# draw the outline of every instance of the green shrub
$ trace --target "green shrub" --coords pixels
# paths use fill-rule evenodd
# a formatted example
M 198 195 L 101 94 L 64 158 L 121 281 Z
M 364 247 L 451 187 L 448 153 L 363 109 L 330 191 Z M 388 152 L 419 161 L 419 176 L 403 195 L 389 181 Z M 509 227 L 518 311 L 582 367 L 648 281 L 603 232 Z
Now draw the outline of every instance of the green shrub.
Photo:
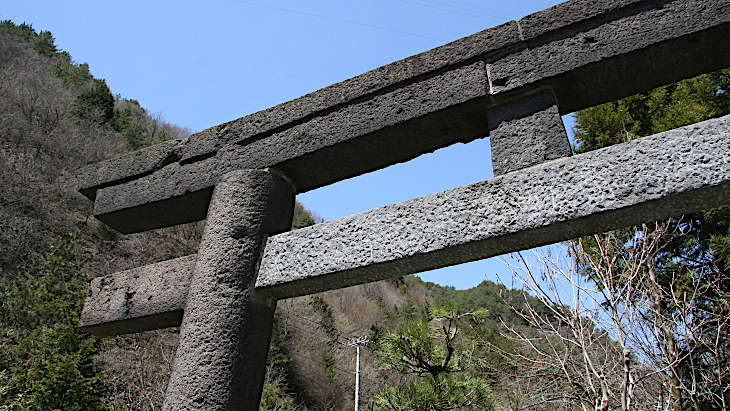
M 387 315 L 397 323 L 390 329 L 374 328 L 371 338 L 374 344 L 373 352 L 383 367 L 400 375 L 401 383 L 382 386 L 374 396 L 374 402 L 380 409 L 403 410 L 436 410 L 469 409 L 492 410 L 496 408 L 497 401 L 486 379 L 481 376 L 483 370 L 475 350 L 479 345 L 478 337 L 486 312 L 482 310 L 463 313 L 452 302 L 442 301 L 420 306 L 408 301 L 399 307 L 395 306 Z
M 54 241 L 49 251 L 42 256 L 45 267 L 43 272 L 35 274 L 20 270 L 17 278 L 4 284 L 0 292 L 0 388 L 0 410 L 96 410 L 107 409 L 99 402 L 103 389 L 103 374 L 95 362 L 102 341 L 79 331 L 77 325 L 83 304 L 87 282 L 80 269 L 86 261 L 76 255 L 73 237 L 68 236 Z
M 104 80 L 94 79 L 90 87 L 84 92 L 78 96 L 74 102 L 72 109 L 72 114 L 83 119 L 99 123 L 105 123 L 111 120 L 114 116 L 114 97 L 106 84 Z
M 77 65 L 72 62 L 67 52 L 59 52 L 57 61 L 51 69 L 51 73 L 60 80 L 64 85 L 79 88 L 92 82 L 93 76 L 89 71 L 89 65 L 85 63 Z
M 292 229 L 298 229 L 310 226 L 316 223 L 315 219 L 311 212 L 299 203 L 297 202 L 294 209 L 293 218 Z
M 114 114 L 111 125 L 113 129 L 121 135 L 127 143 L 131 150 L 137 150 L 150 145 L 146 138 L 146 125 L 149 121 L 149 117 L 145 109 L 141 107 L 136 100 L 122 100 L 117 108 L 114 109 Z
M 274 381 L 265 383 L 263 387 L 259 410 L 274 411 L 294 409 L 294 399 L 292 395 L 286 392 L 284 384 L 280 381 Z

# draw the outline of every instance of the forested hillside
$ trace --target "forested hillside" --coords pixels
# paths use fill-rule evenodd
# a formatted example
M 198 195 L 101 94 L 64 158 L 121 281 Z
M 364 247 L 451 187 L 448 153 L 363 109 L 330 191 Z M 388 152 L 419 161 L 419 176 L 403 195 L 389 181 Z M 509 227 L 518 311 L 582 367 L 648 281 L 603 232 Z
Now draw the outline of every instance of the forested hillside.
M 113 95 L 103 80 L 92 77 L 88 65 L 74 62 L 69 53 L 56 49 L 51 32 L 36 32 L 31 26 L 5 21 L 0 26 L 0 134 L 2 146 L 0 153 L 0 220 L 3 228 L 0 232 L 0 316 L 2 356 L 0 360 L 0 407 L 12 409 L 159 409 L 162 400 L 177 339 L 176 328 L 103 340 L 85 336 L 75 328 L 89 278 L 196 252 L 203 223 L 123 236 L 91 218 L 91 204 L 75 190 L 74 173 L 79 167 L 172 138 L 185 138 L 190 132 L 175 126 L 146 111 L 136 100 Z M 404 287 L 385 282 L 309 297 L 283 301 L 279 304 L 263 404 L 268 409 L 336 409 L 351 403 L 353 350 L 338 343 L 350 335 L 369 336 L 371 326 L 384 317 L 383 305 L 401 304 L 408 298 Z M 377 364 L 364 353 L 362 399 L 366 404 L 382 383 Z M 317 217 L 296 204 L 294 229 L 314 224 Z
M 512 261 L 513 274 L 525 292 L 486 281 L 467 291 L 426 283 L 412 276 L 282 301 L 278 303 L 261 408 L 269 410 L 318 410 L 353 409 L 354 349 L 347 344 L 355 337 L 368 338 L 361 360 L 360 404 L 363 409 L 424 410 L 459 409 L 727 409 L 730 396 L 730 339 L 727 332 L 730 307 L 728 207 L 678 219 L 579 240 L 565 246 L 564 262 L 555 262 L 550 254 L 538 256 L 534 266 L 521 256 Z M 161 407 L 179 332 L 174 328 L 100 340 L 80 332 L 76 327 L 89 278 L 193 253 L 200 239 L 203 222 L 123 236 L 92 218 L 91 204 L 75 190 L 74 172 L 82 166 L 169 139 L 184 139 L 191 133 L 144 109 L 138 100 L 113 94 L 103 79 L 93 78 L 87 65 L 74 62 L 69 53 L 57 49 L 51 34 L 7 21 L 0 23 L 0 275 L 0 410 L 155 410 Z M 727 69 L 578 113 L 577 151 L 590 150 L 730 112 Z M 317 216 L 297 203 L 292 230 L 318 223 Z

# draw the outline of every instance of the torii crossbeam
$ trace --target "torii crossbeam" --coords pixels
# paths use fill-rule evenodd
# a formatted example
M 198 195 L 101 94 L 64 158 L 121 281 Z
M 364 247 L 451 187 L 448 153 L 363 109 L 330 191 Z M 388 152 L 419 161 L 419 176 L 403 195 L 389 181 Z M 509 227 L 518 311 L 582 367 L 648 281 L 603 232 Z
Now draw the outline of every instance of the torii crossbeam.
M 94 216 L 122 233 L 131 233 L 208 218 L 198 254 L 93 279 L 80 325 L 96 335 L 111 335 L 181 325 L 180 339 L 164 409 L 247 410 L 258 408 L 273 315 L 278 299 L 334 289 L 465 262 L 730 203 L 730 115 L 573 157 L 560 115 L 730 65 L 730 0 L 573 0 L 369 72 L 280 105 L 200 132 L 181 142 L 167 142 L 86 168 L 79 173 L 80 191 L 95 202 Z M 465 142 L 490 135 L 495 178 L 290 232 L 294 194 L 397 163 L 457 142 Z

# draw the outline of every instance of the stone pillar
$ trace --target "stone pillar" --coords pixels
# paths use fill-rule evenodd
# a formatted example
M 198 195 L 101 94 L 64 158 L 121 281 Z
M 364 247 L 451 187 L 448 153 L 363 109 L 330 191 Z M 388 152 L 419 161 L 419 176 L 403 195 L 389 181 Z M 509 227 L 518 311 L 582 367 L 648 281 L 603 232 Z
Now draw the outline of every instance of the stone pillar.
M 491 109 L 488 114 L 494 176 L 532 166 L 550 160 L 571 155 L 571 148 L 552 90 L 543 90 L 537 93 Z
M 209 207 L 206 225 L 188 295 L 182 322 L 179 341 L 163 409 L 168 410 L 258 410 L 276 300 L 255 292 L 255 284 L 263 248 L 268 235 L 288 230 L 291 225 L 295 191 L 284 179 L 265 170 L 242 170 L 228 173 L 215 187 Z

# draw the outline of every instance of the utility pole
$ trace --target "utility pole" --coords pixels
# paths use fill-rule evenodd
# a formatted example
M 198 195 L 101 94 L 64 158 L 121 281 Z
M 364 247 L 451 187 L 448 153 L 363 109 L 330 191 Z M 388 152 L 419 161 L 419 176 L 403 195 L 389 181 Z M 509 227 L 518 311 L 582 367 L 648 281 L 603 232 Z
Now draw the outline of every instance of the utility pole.
M 353 338 L 347 346 L 356 347 L 356 368 L 355 377 L 356 375 L 355 384 L 355 395 L 354 397 L 355 411 L 359 411 L 359 391 L 360 369 L 360 346 L 369 342 L 366 338 L 359 337 L 361 338 Z

